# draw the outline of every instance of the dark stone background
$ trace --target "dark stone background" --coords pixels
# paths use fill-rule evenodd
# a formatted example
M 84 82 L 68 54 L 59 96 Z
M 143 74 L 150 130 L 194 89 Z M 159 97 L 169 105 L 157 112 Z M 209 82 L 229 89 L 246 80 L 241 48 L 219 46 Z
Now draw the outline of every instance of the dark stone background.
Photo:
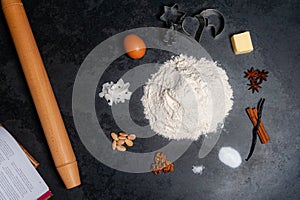
M 217 144 L 207 157 L 200 160 L 197 156 L 200 147 L 199 142 L 193 143 L 185 154 L 175 162 L 175 173 L 156 176 L 150 173 L 140 174 L 131 174 L 117 171 L 102 164 L 92 157 L 81 142 L 75 128 L 72 116 L 72 89 L 76 74 L 82 62 L 92 49 L 110 36 L 129 29 L 141 27 L 163 27 L 163 23 L 157 18 L 163 13 L 163 5 L 173 5 L 174 1 L 162 1 L 154 0 L 148 1 L 120 0 L 110 1 L 106 0 L 60 1 L 32 0 L 23 2 L 50 79 L 78 161 L 82 181 L 82 185 L 70 190 L 66 190 L 57 173 L 53 163 L 13 44 L 2 11 L 0 17 L 0 121 L 36 158 L 40 163 L 38 170 L 55 195 L 52 199 L 258 199 L 300 199 L 300 178 L 299 151 L 300 147 L 299 104 L 299 72 L 300 44 L 299 40 L 300 24 L 300 3 L 296 0 L 262 0 L 248 1 L 244 0 L 206 1 L 178 1 L 180 8 L 191 16 L 206 8 L 217 8 L 225 15 L 226 21 L 225 30 L 221 37 L 215 40 L 210 35 L 208 30 L 204 33 L 201 43 L 214 59 L 218 61 L 227 72 L 234 92 L 235 103 L 229 116 L 226 120 L 225 128 Z M 251 124 L 244 111 L 247 106 L 255 106 L 260 97 L 266 97 L 263 121 L 271 137 L 271 142 L 265 145 L 258 143 L 251 161 L 243 162 L 238 169 L 232 169 L 219 162 L 217 155 L 221 146 L 231 146 L 239 151 L 243 159 L 247 156 L 251 141 Z M 253 94 L 247 90 L 247 80 L 243 78 L 243 72 L 252 66 L 269 71 L 269 80 L 263 84 L 259 94 Z M 237 56 L 233 54 L 229 38 L 234 33 L 245 31 L 250 30 L 255 51 L 251 53 Z M 206 168 L 203 175 L 196 175 L 191 172 L 192 165 L 203 164 Z

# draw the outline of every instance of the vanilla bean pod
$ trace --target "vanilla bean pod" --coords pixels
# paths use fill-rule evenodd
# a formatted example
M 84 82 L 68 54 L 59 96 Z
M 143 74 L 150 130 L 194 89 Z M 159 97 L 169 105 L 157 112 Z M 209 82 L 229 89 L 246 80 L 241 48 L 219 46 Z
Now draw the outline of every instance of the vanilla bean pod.
M 250 151 L 246 159 L 244 160 L 248 161 L 251 157 L 254 151 L 256 145 L 257 139 L 257 132 L 261 122 L 261 118 L 262 114 L 263 106 L 265 99 L 263 98 L 261 98 L 260 101 L 259 101 L 257 106 L 258 114 L 257 124 L 253 127 L 252 134 L 252 142 L 251 146 Z

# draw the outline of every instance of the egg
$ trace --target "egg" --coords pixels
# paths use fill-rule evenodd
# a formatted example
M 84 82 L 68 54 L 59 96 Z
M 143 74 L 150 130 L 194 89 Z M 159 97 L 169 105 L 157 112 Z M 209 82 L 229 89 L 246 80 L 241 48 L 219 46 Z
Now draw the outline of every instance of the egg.
M 146 46 L 144 42 L 138 35 L 134 34 L 128 34 L 124 39 L 124 48 L 128 56 L 133 59 L 138 59 L 142 58 L 145 54 L 146 50 Z

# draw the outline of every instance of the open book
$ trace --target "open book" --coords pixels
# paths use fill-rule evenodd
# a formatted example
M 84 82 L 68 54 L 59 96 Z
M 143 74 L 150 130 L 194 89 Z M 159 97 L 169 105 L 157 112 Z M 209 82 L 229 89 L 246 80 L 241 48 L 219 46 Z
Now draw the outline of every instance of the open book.
M 0 200 L 44 200 L 49 198 L 53 195 L 44 181 L 36 170 L 31 163 L 24 152 L 16 141 L 5 128 L 0 125 Z

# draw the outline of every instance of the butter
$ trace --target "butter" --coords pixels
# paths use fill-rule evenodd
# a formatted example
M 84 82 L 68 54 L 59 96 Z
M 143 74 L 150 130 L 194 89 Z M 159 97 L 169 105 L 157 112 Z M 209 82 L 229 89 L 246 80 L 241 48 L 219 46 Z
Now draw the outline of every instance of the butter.
M 233 49 L 233 50 L 236 55 L 241 54 L 249 53 L 249 52 L 253 51 L 253 47 L 251 39 L 250 33 L 248 30 L 247 32 L 239 33 L 241 34 L 236 34 L 231 37 L 231 41 Z

